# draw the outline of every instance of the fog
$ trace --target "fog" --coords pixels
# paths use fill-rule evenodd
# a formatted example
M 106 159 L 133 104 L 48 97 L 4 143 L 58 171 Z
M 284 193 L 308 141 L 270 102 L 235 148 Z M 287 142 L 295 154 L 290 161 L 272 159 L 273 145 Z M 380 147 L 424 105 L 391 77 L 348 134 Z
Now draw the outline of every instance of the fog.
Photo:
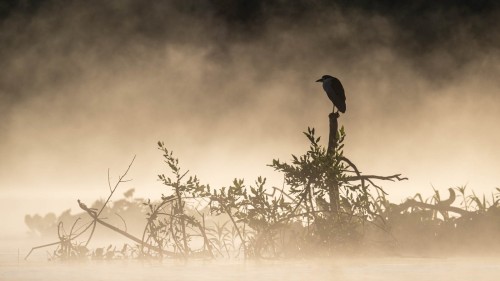
M 393 259 L 384 258 L 382 259 L 366 258 L 347 260 L 342 259 L 332 260 L 294 261 L 276 261 L 237 263 L 193 262 L 185 264 L 181 263 L 170 263 L 166 264 L 121 262 L 111 263 L 77 264 L 31 264 L 29 267 L 31 275 L 26 279 L 26 271 L 19 270 L 20 267 L 10 266 L 4 276 L 10 280 L 47 280 L 60 279 L 85 280 L 137 280 L 160 280 L 166 276 L 183 280 L 291 280 L 301 280 L 308 279 L 313 273 L 316 280 L 408 280 L 412 281 L 425 280 L 469 280 L 473 277 L 479 280 L 496 280 L 498 269 L 498 259 L 477 259 L 473 261 L 464 259 Z
M 76 199 L 91 201 L 107 195 L 107 169 L 115 179 L 136 154 L 136 160 L 129 175 L 134 180 L 123 187 L 123 191 L 134 186 L 139 196 L 157 198 L 164 190 L 156 175 L 166 171 L 155 143 L 160 140 L 180 158 L 181 165 L 213 186 L 229 185 L 235 176 L 251 182 L 259 175 L 267 176 L 272 185 L 281 186 L 283 178 L 266 166 L 275 158 L 289 160 L 290 154 L 303 152 L 308 144 L 302 133 L 309 126 L 316 128 L 326 144 L 331 103 L 315 80 L 325 73 L 338 77 L 346 88 L 347 112 L 339 118 L 347 133 L 345 153 L 366 174 L 383 174 L 403 173 L 410 181 L 384 185 L 393 200 L 398 202 L 417 192 L 431 195 L 433 186 L 440 190 L 467 184 L 478 193 L 488 193 L 498 185 L 499 134 L 495 127 L 499 117 L 499 31 L 490 29 L 499 9 L 486 10 L 466 15 L 458 10 L 437 12 L 428 20 L 441 26 L 448 20 L 451 24 L 430 37 L 425 26 L 420 34 L 418 17 L 409 15 L 408 23 L 390 14 L 345 5 L 298 7 L 281 16 L 261 7 L 259 14 L 241 18 L 228 12 L 236 9 L 219 4 L 203 5 L 192 2 L 144 5 L 134 1 L 84 4 L 49 1 L 30 11 L 15 10 L 3 18 L 0 27 L 1 54 L 0 89 L 0 211 L 6 215 L 2 235 L 24 234 L 23 216 L 28 213 L 59 212 L 70 207 L 76 211 Z

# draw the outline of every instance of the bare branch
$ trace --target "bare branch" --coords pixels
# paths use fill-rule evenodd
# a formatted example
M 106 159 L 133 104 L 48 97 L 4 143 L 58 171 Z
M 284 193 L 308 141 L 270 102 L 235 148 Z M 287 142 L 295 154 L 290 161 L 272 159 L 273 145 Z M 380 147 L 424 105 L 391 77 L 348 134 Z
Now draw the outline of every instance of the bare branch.
M 88 246 L 94 233 L 97 219 L 104 209 L 109 202 L 120 183 L 124 182 L 123 179 L 126 176 L 130 169 L 136 157 L 135 154 L 132 160 L 125 171 L 119 178 L 113 189 L 111 190 L 110 194 L 105 202 L 97 214 L 93 213 L 95 214 L 94 221 L 92 225 L 92 230 L 86 243 L 85 246 Z M 109 174 L 108 176 L 108 181 L 109 179 Z
M 342 156 L 341 155 L 340 160 L 345 162 L 350 166 L 352 167 L 354 171 L 357 175 L 359 177 L 361 177 L 361 172 L 360 174 L 359 170 L 354 163 L 347 158 Z M 363 178 L 361 178 L 361 183 L 364 190 L 366 189 L 365 183 L 365 179 Z M 374 185 L 374 186 L 378 187 L 375 185 Z
M 105 222 L 98 218 L 96 213 L 90 209 L 84 204 L 78 200 L 79 205 L 81 209 L 85 211 L 98 223 L 124 236 L 139 244 L 143 247 L 147 247 L 148 248 L 164 254 L 172 256 L 176 256 L 177 254 L 176 253 L 165 250 L 153 245 L 144 242 L 132 235 L 126 232 L 121 230 L 114 226 L 110 224 Z
M 128 230 L 128 228 L 126 222 L 123 218 L 122 216 L 115 212 L 115 216 L 116 215 L 120 218 L 124 225 L 125 229 L 124 231 L 127 232 Z
M 413 199 L 408 199 L 403 203 L 399 205 L 397 205 L 391 209 L 395 212 L 401 212 L 411 207 L 416 207 L 424 209 L 429 209 L 438 211 L 443 212 L 453 212 L 461 215 L 462 216 L 466 216 L 474 214 L 476 212 L 473 212 L 462 209 L 444 204 L 439 204 L 435 205 L 417 201 Z
M 346 177 L 345 179 L 347 182 L 361 180 L 369 180 L 373 179 L 384 180 L 394 181 L 396 180 L 400 181 L 407 180 L 409 179 L 405 177 L 401 177 L 401 174 L 397 174 L 389 176 L 367 175 L 363 175 L 351 177 Z
M 110 170 L 108 167 L 107 174 L 108 183 L 109 191 L 112 192 L 112 189 L 110 179 Z

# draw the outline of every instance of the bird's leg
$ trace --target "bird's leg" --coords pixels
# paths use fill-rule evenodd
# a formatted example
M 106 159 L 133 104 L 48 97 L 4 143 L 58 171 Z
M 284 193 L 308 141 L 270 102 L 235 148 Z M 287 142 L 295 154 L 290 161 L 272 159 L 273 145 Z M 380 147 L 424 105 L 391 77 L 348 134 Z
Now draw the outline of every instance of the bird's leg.
M 336 108 L 335 105 L 333 105 L 332 114 L 338 118 L 340 115 L 338 110 L 336 111 L 335 112 Z

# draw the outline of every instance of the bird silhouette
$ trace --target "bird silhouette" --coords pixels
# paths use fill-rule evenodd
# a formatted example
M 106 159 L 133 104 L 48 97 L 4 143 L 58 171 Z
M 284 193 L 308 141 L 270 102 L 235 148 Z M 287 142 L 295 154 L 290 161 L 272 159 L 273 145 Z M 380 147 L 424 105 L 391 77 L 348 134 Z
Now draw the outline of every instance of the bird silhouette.
M 340 81 L 336 78 L 329 75 L 324 75 L 319 79 L 315 82 L 322 82 L 323 88 L 327 95 L 334 105 L 340 112 L 345 113 L 346 109 L 346 102 L 345 92 L 343 87 Z

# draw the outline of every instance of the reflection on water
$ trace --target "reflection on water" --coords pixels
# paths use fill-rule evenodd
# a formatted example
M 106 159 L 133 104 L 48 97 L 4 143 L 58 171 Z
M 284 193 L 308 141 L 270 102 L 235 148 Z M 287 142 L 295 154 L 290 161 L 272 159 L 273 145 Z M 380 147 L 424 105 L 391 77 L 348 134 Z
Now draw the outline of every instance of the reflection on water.
M 447 259 L 421 258 L 371 258 L 361 258 L 326 260 L 305 260 L 233 262 L 191 261 L 186 263 L 169 261 L 161 263 L 153 263 L 133 261 L 92 262 L 80 263 L 21 262 L 4 262 L 0 264 L 0 280 L 76 280 L 202 280 L 255 280 L 259 281 L 270 280 L 413 280 L 452 280 L 456 281 L 483 280 L 499 280 L 500 272 L 500 258 L 451 258 Z

